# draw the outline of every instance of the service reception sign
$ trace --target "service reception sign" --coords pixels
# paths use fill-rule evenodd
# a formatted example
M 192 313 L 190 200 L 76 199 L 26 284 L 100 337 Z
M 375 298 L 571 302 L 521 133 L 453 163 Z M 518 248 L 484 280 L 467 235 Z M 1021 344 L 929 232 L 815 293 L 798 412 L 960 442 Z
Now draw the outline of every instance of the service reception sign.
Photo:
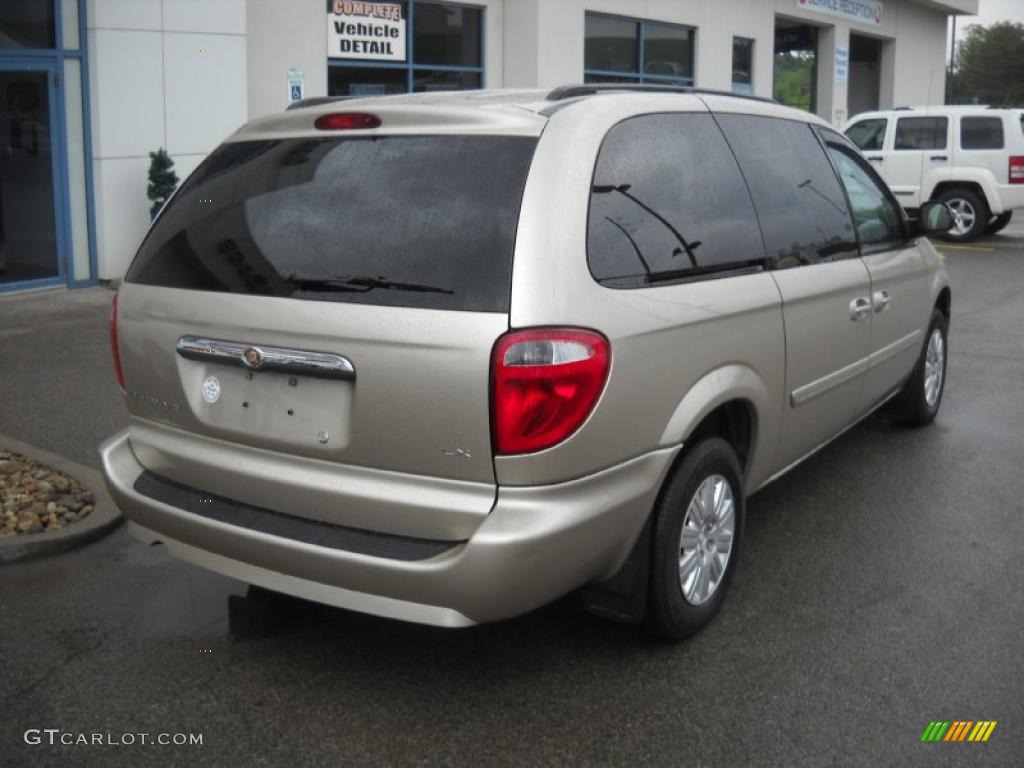
M 798 8 L 842 18 L 849 22 L 859 23 L 877 27 L 882 26 L 883 12 L 883 4 L 877 0 L 795 0 Z
M 327 16 L 327 45 L 329 58 L 404 62 L 406 58 L 406 24 L 400 4 L 384 2 L 362 2 L 354 0 L 329 0 Z

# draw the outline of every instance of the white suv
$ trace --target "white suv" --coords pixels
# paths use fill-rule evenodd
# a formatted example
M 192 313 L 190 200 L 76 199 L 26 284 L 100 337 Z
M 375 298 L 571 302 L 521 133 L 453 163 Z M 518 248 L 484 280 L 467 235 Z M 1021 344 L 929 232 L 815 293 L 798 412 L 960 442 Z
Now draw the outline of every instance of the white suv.
M 983 235 L 999 232 L 1010 222 L 1014 208 L 1024 208 L 1024 109 L 998 109 L 981 106 L 941 106 L 908 108 L 858 114 L 843 130 L 874 165 L 912 217 L 923 202 L 937 200 L 950 204 L 956 223 L 946 237 L 952 241 L 969 242 Z

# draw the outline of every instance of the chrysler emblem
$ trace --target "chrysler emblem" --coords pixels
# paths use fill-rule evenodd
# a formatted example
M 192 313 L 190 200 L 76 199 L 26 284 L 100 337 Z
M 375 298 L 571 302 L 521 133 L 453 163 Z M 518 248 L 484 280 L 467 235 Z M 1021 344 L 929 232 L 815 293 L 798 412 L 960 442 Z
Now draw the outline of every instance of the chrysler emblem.
M 245 350 L 244 355 L 245 361 L 248 366 L 254 368 L 259 368 L 263 361 L 263 354 L 258 348 L 250 347 Z

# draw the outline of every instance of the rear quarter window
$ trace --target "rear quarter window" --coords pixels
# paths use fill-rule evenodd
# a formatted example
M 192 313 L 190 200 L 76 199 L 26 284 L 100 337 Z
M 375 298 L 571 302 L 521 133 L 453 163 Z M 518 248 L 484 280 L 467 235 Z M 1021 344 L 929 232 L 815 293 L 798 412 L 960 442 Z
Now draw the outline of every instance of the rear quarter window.
M 175 288 L 395 306 L 472 311 L 508 312 L 515 233 L 526 179 L 537 140 L 529 137 L 450 136 L 289 139 L 228 143 L 214 151 L 179 190 L 150 231 L 126 276 L 128 282 Z
M 652 114 L 629 119 L 612 128 L 605 138 L 596 165 L 590 201 L 588 232 L 588 264 L 596 281 L 611 288 L 633 288 L 746 267 L 763 260 L 764 250 L 750 198 L 732 152 L 710 114 Z
M 1004 148 L 1005 144 L 1003 121 L 1002 117 L 962 117 L 961 122 L 961 148 L 965 150 L 988 150 Z

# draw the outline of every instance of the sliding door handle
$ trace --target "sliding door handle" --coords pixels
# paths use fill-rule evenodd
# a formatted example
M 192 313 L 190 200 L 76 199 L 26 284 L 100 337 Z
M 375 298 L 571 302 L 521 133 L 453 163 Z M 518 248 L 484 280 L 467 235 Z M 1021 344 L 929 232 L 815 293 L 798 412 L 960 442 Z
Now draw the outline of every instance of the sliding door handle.
M 891 300 L 891 296 L 887 290 L 880 290 L 873 293 L 873 304 L 874 312 L 879 313 L 886 309 Z
M 871 302 L 868 297 L 858 297 L 851 301 L 849 307 L 851 320 L 856 322 L 868 316 L 873 310 Z

